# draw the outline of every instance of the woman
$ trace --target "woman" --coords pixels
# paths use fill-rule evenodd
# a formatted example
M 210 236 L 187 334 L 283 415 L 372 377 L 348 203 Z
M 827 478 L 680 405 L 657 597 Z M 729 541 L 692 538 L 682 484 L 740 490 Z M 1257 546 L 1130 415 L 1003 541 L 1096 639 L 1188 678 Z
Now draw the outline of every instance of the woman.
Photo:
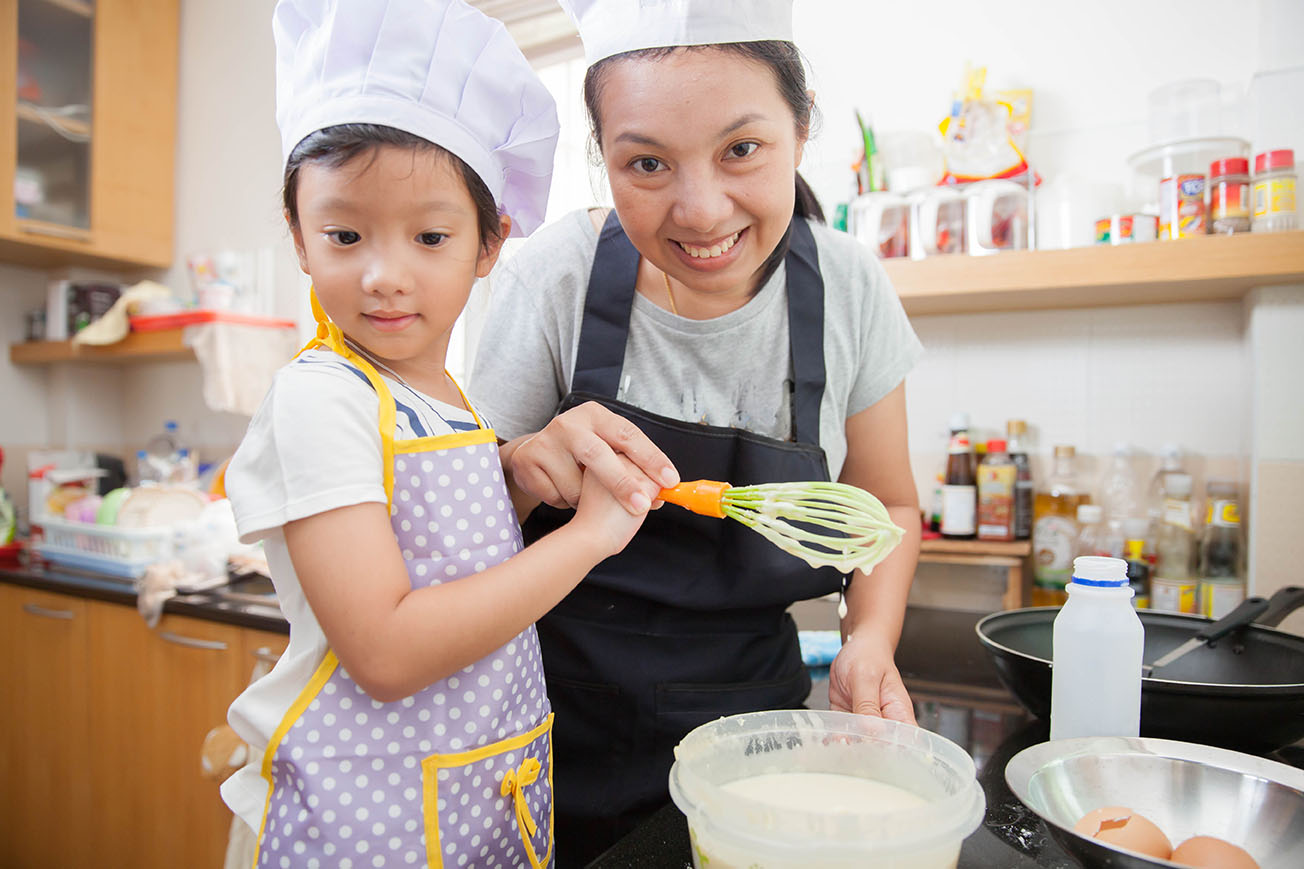
M 491 307 L 471 381 L 472 391 L 500 432 L 519 437 L 503 451 L 518 484 L 545 502 L 524 523 L 530 540 L 563 522 L 579 491 L 578 455 L 586 468 L 607 468 L 621 452 L 647 473 L 598 473 L 634 507 L 667 480 L 666 457 L 684 479 L 720 479 L 736 484 L 832 478 L 863 487 L 881 498 L 908 537 L 871 578 L 853 575 L 846 589 L 843 648 L 831 668 L 830 706 L 913 722 L 912 706 L 892 660 L 918 552 L 918 499 L 909 466 L 903 379 L 922 351 L 878 262 L 850 237 L 824 228 L 818 204 L 796 172 L 814 110 L 791 34 L 790 0 L 720 2 L 686 14 L 646 0 L 563 4 L 577 21 L 590 64 L 584 88 L 588 111 L 613 192 L 615 211 L 573 214 L 540 232 L 494 275 Z M 575 866 L 596 855 L 666 801 L 673 747 L 691 728 L 725 714 L 802 705 L 810 688 L 788 605 L 843 589 L 843 576 L 828 568 L 814 570 L 741 526 L 666 507 L 650 515 L 625 552 L 602 563 L 539 624 L 548 685 L 555 707 L 558 857 Z

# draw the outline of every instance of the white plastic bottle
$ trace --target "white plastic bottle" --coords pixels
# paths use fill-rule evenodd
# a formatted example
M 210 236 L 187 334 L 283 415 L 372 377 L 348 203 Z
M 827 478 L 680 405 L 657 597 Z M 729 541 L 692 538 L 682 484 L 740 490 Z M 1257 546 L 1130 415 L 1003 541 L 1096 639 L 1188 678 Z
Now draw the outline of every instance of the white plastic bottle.
M 1139 735 L 1143 645 L 1143 627 L 1131 602 L 1133 592 L 1128 583 L 1126 561 L 1116 558 L 1083 556 L 1075 559 L 1072 581 L 1067 585 L 1068 599 L 1054 621 L 1050 739 L 1092 736 L 1134 737 Z

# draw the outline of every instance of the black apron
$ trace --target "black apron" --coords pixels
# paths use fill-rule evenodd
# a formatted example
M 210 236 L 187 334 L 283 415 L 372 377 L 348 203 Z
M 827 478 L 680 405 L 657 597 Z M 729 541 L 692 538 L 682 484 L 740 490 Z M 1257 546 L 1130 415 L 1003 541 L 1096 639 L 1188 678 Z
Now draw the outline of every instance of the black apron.
M 674 505 L 652 512 L 624 552 L 603 561 L 538 626 L 548 690 L 554 709 L 556 836 L 559 866 L 583 865 L 668 800 L 668 774 L 675 745 L 693 728 L 724 715 L 802 706 L 810 690 L 810 678 L 801 660 L 796 627 L 786 610 L 790 603 L 840 591 L 844 575 L 829 567 L 814 569 L 735 521 L 698 516 Z M 827 458 L 818 444 L 820 405 L 825 383 L 823 340 L 824 289 L 813 237 L 804 219 L 792 219 L 786 266 L 790 349 L 794 380 L 790 383 L 794 441 L 782 441 L 743 430 L 685 422 L 654 414 L 617 400 L 640 257 L 612 211 L 600 235 L 586 298 L 572 385 L 558 413 L 593 399 L 636 424 L 673 461 L 683 480 L 716 479 L 739 485 L 781 481 L 829 480 Z M 565 523 L 573 513 L 539 505 L 523 525 L 527 544 Z

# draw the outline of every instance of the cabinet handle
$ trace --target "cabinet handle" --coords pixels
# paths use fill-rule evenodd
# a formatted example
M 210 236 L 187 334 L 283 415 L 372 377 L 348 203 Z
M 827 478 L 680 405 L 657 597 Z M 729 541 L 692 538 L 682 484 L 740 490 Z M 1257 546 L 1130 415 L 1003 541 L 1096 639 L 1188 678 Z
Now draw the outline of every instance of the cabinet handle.
M 166 641 L 186 647 L 219 651 L 226 650 L 229 646 L 224 642 L 194 638 L 181 635 L 168 631 L 162 631 L 158 635 Z
M 22 231 L 29 234 L 40 235 L 74 241 L 89 242 L 91 237 L 89 232 L 69 227 L 63 227 L 49 224 L 20 222 L 19 226 Z
M 60 620 L 71 620 L 75 618 L 75 613 L 71 611 L 51 609 L 30 603 L 25 603 L 22 608 L 26 612 L 31 615 Z
M 261 647 L 252 652 L 257 661 L 269 664 L 274 666 L 279 660 L 280 655 L 272 652 L 268 647 Z

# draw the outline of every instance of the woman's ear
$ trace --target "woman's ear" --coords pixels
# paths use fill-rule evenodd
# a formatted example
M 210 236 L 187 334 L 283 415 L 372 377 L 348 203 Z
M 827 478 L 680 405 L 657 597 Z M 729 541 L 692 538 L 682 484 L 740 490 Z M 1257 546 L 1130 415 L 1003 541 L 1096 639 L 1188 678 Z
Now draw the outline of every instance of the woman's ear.
M 308 262 L 304 245 L 300 226 L 292 220 L 291 216 L 287 210 L 284 215 L 288 225 L 289 225 L 296 253 L 301 271 L 305 274 L 310 274 L 308 266 Z
M 488 238 L 483 246 L 477 259 L 475 274 L 477 278 L 487 277 L 496 263 L 505 239 L 509 236 L 512 225 L 511 218 L 505 214 L 499 216 L 500 226 L 500 234 L 495 238 Z
M 807 89 L 806 94 L 810 110 L 807 123 L 802 131 L 798 133 L 795 150 L 794 169 L 800 166 L 803 158 L 804 151 L 804 147 L 808 140 L 809 136 L 810 122 L 809 117 L 813 114 L 815 102 L 815 93 L 813 89 Z

